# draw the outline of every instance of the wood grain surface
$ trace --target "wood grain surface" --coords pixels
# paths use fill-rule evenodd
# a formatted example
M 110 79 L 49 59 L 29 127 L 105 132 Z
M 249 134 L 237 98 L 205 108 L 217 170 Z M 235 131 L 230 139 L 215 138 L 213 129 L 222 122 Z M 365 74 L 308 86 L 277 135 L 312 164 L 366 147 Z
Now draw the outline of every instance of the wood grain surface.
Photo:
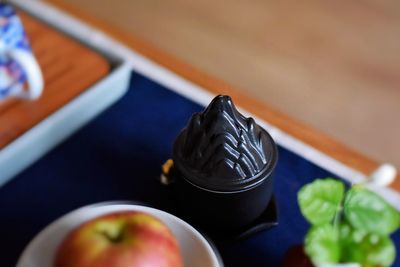
M 236 86 L 245 93 L 295 118 L 325 132 L 349 146 L 373 158 L 395 164 L 400 168 L 400 120 L 396 119 L 400 111 L 400 52 L 400 0 L 361 0 L 357 1 L 313 0 L 302 1 L 292 0 L 222 0 L 218 1 L 156 0 L 119 0 L 112 5 L 109 0 L 61 0 L 104 20 L 128 33 L 150 43 L 197 68 Z
M 30 39 L 33 51 L 43 72 L 45 86 L 42 97 L 35 101 L 26 101 L 14 99 L 8 99 L 0 103 L 0 149 L 4 147 L 26 131 L 41 121 L 71 100 L 108 73 L 109 67 L 107 60 L 100 55 L 72 39 L 36 19 L 22 12 L 18 12 L 22 20 L 28 35 Z
M 336 159 L 343 163 L 356 169 L 364 173 L 368 174 L 378 166 L 377 162 L 339 142 L 325 134 L 311 127 L 292 118 L 257 99 L 250 97 L 245 88 L 240 88 L 227 83 L 192 66 L 161 50 L 143 39 L 136 36 L 110 24 L 75 6 L 68 3 L 64 0 L 47 0 L 58 7 L 70 13 L 107 33 L 111 36 L 119 40 L 131 48 L 189 80 L 205 88 L 211 92 L 217 94 L 227 94 L 231 95 L 236 103 L 245 109 L 286 132 Z M 393 186 L 396 190 L 400 190 L 400 180 L 398 176 Z

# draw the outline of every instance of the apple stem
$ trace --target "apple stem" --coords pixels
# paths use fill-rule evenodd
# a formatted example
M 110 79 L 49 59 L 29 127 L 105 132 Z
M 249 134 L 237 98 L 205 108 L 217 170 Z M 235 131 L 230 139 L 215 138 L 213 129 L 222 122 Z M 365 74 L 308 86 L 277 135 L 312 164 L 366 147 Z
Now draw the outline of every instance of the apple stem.
M 123 237 L 123 232 L 125 231 L 119 231 L 117 234 L 111 233 L 108 231 L 101 231 L 100 234 L 101 234 L 108 240 L 113 243 L 120 243 L 122 241 Z

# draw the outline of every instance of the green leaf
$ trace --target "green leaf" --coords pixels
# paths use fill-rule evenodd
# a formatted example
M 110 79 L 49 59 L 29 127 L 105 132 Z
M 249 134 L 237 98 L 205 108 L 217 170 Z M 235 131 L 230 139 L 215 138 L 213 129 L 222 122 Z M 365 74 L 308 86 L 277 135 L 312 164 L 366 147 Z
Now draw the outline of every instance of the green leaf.
M 347 263 L 360 263 L 365 262 L 365 255 L 360 245 L 362 241 L 366 234 L 365 232 L 359 231 L 355 231 L 348 223 L 343 223 L 340 225 L 339 236 L 341 251 L 341 255 L 340 262 Z
M 387 236 L 381 236 L 374 234 L 369 234 L 365 239 L 365 252 L 367 256 L 365 266 L 369 266 L 373 267 L 378 266 L 386 267 L 387 266 L 391 266 L 395 259 L 396 255 L 396 250 L 394 245 L 391 239 Z
M 374 233 L 382 235 L 388 235 L 395 231 L 399 227 L 400 217 L 398 211 L 391 206 L 382 198 L 373 192 L 361 187 L 354 187 L 349 190 L 346 196 L 344 204 L 344 210 L 345 216 L 348 221 L 354 228 L 365 231 L 369 233 Z
M 344 186 L 342 182 L 335 180 L 331 178 L 325 179 L 318 179 L 313 182 L 302 187 L 298 193 L 298 200 L 301 211 L 305 218 L 311 223 L 317 225 L 328 223 L 332 221 L 335 215 L 340 209 L 341 202 L 343 198 L 344 192 Z
M 395 258 L 396 254 L 395 246 L 393 244 L 391 240 L 388 236 L 381 236 L 377 234 L 368 233 L 353 228 L 349 225 L 345 223 L 340 226 L 340 238 L 339 236 L 341 251 L 341 255 L 340 262 L 349 263 L 359 263 L 366 267 L 383 266 L 381 267 L 391 266 Z
M 312 261 L 315 264 L 338 263 L 340 258 L 340 254 L 339 233 L 332 225 L 328 224 L 318 225 L 312 227 L 307 234 L 305 238 L 305 251 Z

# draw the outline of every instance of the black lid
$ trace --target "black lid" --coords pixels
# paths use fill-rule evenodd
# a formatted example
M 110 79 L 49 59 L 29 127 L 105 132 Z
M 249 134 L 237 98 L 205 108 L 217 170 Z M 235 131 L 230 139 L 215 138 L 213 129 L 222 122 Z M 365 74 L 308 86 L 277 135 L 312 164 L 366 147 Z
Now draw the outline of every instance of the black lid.
M 275 166 L 277 159 L 277 148 L 271 136 L 251 118 L 246 118 L 237 110 L 229 96 L 223 96 L 219 95 L 213 99 L 209 105 L 203 112 L 193 114 L 187 125 L 178 136 L 174 144 L 173 153 L 174 164 L 178 172 L 191 183 L 206 189 L 216 191 L 234 191 L 246 189 L 257 184 L 270 175 Z

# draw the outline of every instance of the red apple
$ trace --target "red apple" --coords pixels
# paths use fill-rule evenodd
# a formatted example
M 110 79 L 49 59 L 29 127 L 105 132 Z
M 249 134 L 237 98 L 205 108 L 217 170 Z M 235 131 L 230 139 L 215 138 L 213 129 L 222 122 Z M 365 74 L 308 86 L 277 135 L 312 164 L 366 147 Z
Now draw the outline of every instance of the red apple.
M 146 213 L 133 211 L 127 211 L 105 215 L 86 222 L 70 233 L 61 244 L 56 254 L 54 265 L 56 267 L 146 267 L 152 266 L 157 267 L 178 267 L 183 266 L 182 259 L 177 241 L 172 233 L 167 226 L 158 219 L 153 216 Z
M 283 262 L 282 267 L 294 267 L 292 266 L 301 267 L 312 267 L 314 266 L 304 251 L 303 245 L 297 245 L 290 248 L 289 249 L 286 253 L 284 257 L 284 261 Z

